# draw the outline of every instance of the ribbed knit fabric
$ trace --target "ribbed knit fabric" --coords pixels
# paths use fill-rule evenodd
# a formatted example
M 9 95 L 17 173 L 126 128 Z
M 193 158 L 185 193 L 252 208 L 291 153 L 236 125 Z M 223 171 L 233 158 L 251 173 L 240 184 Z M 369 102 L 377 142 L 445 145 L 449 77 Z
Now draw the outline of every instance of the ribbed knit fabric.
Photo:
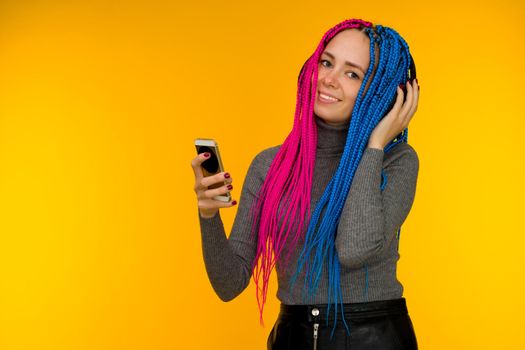
M 337 232 L 336 247 L 341 265 L 341 282 L 343 302 L 348 303 L 393 299 L 403 297 L 403 286 L 396 278 L 396 266 L 399 258 L 397 232 L 409 213 L 414 200 L 419 166 L 418 155 L 408 143 L 400 143 L 386 153 L 382 149 L 366 148 L 354 177 L 341 217 Z M 213 218 L 204 218 L 199 215 L 204 260 L 209 279 L 217 295 L 224 301 L 232 300 L 249 285 L 257 244 L 256 239 L 251 239 L 249 210 L 275 156 L 280 145 L 262 151 L 255 156 L 249 168 L 243 185 L 236 216 L 228 239 L 219 212 Z M 345 145 L 349 124 L 332 126 L 315 116 L 318 132 L 317 151 L 310 206 L 313 210 L 337 168 Z M 302 304 L 304 272 L 299 277 L 293 289 L 290 283 L 300 252 L 299 248 L 292 256 L 289 266 L 276 265 L 278 284 L 277 299 L 286 304 Z M 327 304 L 328 282 L 327 271 L 323 271 L 322 280 L 312 303 Z M 387 180 L 386 188 L 381 192 L 381 171 L 383 167 Z M 366 265 L 368 272 L 368 288 L 366 288 Z M 302 248 L 304 239 L 297 245 Z M 288 253 L 285 247 L 284 254 Z

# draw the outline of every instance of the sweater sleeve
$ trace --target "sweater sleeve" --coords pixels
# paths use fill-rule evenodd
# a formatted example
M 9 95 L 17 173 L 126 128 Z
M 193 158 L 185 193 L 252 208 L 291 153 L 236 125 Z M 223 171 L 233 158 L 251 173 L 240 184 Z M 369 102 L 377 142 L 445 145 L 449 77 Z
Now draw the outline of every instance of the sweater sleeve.
M 357 169 L 346 201 L 341 216 L 337 231 L 336 248 L 340 262 L 344 266 L 350 268 L 357 268 L 385 253 L 396 233 L 410 212 L 414 200 L 419 166 L 419 161 L 416 151 L 408 144 L 402 143 L 395 146 L 386 155 L 382 149 L 366 148 Z M 386 187 L 381 192 L 381 171 L 383 167 L 386 177 Z
M 229 238 L 227 238 L 221 217 L 219 212 L 211 218 L 203 218 L 198 210 L 201 233 L 203 257 L 209 279 L 214 290 L 221 300 L 230 301 L 239 295 L 249 284 L 252 272 L 251 268 L 256 255 L 257 237 L 251 237 L 251 223 L 250 208 L 256 197 L 259 189 L 262 185 L 264 178 L 261 174 L 264 163 L 260 152 L 255 158 L 250 165 L 243 185 L 237 211 Z

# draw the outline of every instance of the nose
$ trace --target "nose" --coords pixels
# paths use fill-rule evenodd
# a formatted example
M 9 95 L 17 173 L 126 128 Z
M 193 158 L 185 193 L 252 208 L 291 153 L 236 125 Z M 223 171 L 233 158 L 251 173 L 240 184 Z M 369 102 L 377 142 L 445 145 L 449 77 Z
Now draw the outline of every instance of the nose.
M 326 86 L 336 87 L 337 85 L 337 78 L 335 75 L 335 74 L 334 70 L 332 70 L 328 72 L 325 72 L 325 75 L 321 78 L 321 82 Z

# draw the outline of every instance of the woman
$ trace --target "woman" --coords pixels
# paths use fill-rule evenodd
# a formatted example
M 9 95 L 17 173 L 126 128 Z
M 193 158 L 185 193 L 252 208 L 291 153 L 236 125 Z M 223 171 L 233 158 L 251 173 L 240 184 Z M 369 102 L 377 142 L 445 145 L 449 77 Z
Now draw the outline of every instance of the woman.
M 211 198 L 232 190 L 232 178 L 227 172 L 203 178 L 200 166 L 210 155 L 200 154 L 191 162 L 194 170 L 205 264 L 211 284 L 220 298 L 225 301 L 233 299 L 247 287 L 252 275 L 257 285 L 257 298 L 261 319 L 271 270 L 276 266 L 278 281 L 277 297 L 281 302 L 281 312 L 268 338 L 268 349 L 417 349 L 417 341 L 403 295 L 403 287 L 396 277 L 399 231 L 413 204 L 419 165 L 417 153 L 407 142 L 407 126 L 417 109 L 419 90 L 417 80 L 406 81 L 415 71 L 407 43 L 392 29 L 357 19 L 342 21 L 326 33 L 314 53 L 303 66 L 299 77 L 297 105 L 293 129 L 283 144 L 261 151 L 251 163 L 242 190 L 237 214 L 229 238 L 225 234 L 218 208 L 232 207 L 236 202 L 224 203 Z M 226 183 L 222 188 L 208 190 L 208 186 L 220 182 Z M 402 87 L 406 82 L 406 95 Z

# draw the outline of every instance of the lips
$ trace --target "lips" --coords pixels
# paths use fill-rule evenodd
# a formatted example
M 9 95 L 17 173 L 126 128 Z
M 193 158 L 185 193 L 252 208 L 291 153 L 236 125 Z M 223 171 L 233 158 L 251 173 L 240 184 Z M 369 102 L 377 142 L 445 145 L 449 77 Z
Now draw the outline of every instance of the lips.
M 318 96 L 319 101 L 325 103 L 335 103 L 341 101 L 340 99 L 336 98 L 336 97 L 321 91 L 319 91 Z

